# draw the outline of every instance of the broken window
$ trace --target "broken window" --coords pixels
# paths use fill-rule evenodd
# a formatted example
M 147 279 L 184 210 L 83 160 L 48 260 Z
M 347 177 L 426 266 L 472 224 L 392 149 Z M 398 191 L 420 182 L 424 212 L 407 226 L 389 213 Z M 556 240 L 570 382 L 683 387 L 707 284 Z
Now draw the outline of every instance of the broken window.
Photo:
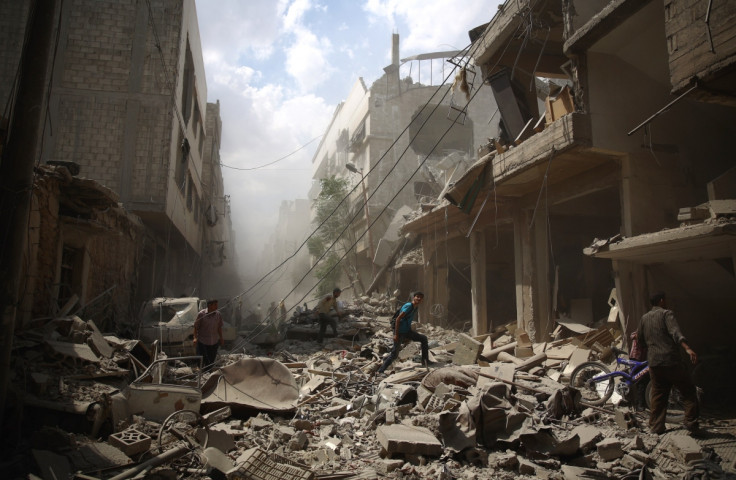
M 354 152 L 359 149 L 366 135 L 366 129 L 365 120 L 363 120 L 357 128 L 353 134 L 350 141 L 350 150 Z
M 188 140 L 185 137 L 181 145 L 181 150 L 179 159 L 176 163 L 175 168 L 175 181 L 181 193 L 184 194 L 185 192 L 185 186 L 186 174 L 188 162 L 188 157 L 190 149 Z

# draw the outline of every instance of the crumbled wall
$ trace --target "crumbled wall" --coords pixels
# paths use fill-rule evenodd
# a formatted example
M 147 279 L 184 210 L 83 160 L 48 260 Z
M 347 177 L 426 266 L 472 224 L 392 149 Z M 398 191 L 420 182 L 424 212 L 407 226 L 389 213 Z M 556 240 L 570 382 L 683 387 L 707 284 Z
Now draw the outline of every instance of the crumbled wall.
M 75 217 L 60 214 L 59 206 L 65 195 L 73 195 L 84 186 L 70 185 L 69 178 L 59 174 L 56 169 L 43 169 L 38 171 L 34 184 L 31 219 L 24 265 L 24 289 L 20 315 L 24 324 L 32 319 L 52 315 L 58 296 L 58 275 L 64 238 L 81 238 L 88 266 L 84 271 L 86 275 L 81 281 L 86 285 L 85 294 L 76 308 L 89 302 L 113 287 L 111 292 L 83 311 L 84 319 L 93 318 L 102 330 L 113 330 L 116 325 L 130 321 L 134 313 L 133 302 L 136 291 L 138 266 L 142 253 L 138 247 L 146 231 L 138 219 L 112 203 L 111 199 L 107 198 L 86 202 L 86 206 L 92 207 L 91 214 Z M 78 203 L 84 195 L 75 199 Z

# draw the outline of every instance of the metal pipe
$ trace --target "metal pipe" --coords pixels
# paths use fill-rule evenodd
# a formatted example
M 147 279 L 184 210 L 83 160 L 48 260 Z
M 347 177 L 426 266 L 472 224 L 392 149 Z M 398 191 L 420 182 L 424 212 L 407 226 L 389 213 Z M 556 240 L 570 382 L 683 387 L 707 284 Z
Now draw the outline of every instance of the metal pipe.
M 697 83 L 694 85 L 671 102 L 648 118 L 632 130 L 627 133 L 627 136 L 630 136 L 637 131 L 649 123 L 655 118 L 666 111 L 673 105 L 698 87 Z

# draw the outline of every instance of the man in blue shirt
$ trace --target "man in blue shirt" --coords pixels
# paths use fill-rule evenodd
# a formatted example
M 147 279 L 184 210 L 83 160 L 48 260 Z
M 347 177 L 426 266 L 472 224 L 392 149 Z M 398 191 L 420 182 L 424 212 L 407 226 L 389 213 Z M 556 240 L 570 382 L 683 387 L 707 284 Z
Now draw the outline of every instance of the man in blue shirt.
M 412 297 L 412 301 L 403 305 L 399 314 L 397 315 L 394 326 L 394 344 L 391 352 L 377 372 L 379 374 L 384 372 L 398 356 L 402 344 L 404 340 L 418 341 L 421 343 L 423 364 L 428 368 L 429 363 L 428 352 L 428 341 L 427 337 L 412 330 L 411 325 L 416 316 L 416 312 L 424 297 L 423 292 L 415 292 Z

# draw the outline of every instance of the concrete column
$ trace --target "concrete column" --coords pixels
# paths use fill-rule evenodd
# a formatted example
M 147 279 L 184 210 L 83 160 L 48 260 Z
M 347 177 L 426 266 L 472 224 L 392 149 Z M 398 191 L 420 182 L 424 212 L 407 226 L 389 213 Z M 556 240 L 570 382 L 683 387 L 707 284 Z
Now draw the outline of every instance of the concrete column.
M 543 342 L 549 340 L 549 334 L 552 330 L 554 321 L 551 317 L 551 288 L 549 268 L 549 232 L 547 226 L 548 214 L 545 208 L 539 208 L 534 218 L 534 236 L 535 250 L 533 270 L 534 270 L 534 290 L 536 301 L 536 316 L 535 320 L 538 324 L 536 342 Z
M 473 335 L 476 336 L 489 332 L 489 328 L 487 310 L 487 299 L 486 290 L 487 282 L 486 275 L 487 271 L 486 264 L 486 245 L 485 232 L 473 231 L 470 238 L 471 291 L 472 299 L 472 325 Z
M 531 232 L 528 226 L 529 216 L 525 210 L 517 208 L 513 218 L 514 228 L 514 249 L 516 292 L 517 327 L 526 330 L 532 341 L 536 341 L 536 326 L 534 322 L 534 306 L 532 282 L 533 277 Z

